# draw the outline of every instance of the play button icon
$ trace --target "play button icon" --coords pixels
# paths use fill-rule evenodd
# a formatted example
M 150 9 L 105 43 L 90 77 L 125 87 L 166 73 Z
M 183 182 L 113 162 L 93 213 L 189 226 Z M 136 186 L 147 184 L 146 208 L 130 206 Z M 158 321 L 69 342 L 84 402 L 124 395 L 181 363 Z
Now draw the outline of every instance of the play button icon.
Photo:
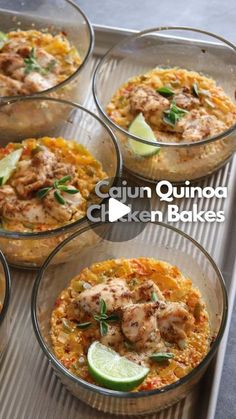
M 109 215 L 108 213 L 109 221 L 109 222 L 113 222 L 118 221 L 118 220 L 126 215 L 131 212 L 131 208 L 127 205 L 126 205 L 119 201 L 113 198 L 109 198 L 108 207 Z

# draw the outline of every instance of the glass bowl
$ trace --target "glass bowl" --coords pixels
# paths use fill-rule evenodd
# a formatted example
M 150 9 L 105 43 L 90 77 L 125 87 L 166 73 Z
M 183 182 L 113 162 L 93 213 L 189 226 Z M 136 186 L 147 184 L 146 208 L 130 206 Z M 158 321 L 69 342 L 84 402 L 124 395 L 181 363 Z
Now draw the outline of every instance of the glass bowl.
M 103 169 L 107 174 L 109 178 L 115 178 L 121 174 L 121 158 L 119 149 L 114 135 L 108 126 L 97 116 L 90 111 L 77 104 L 63 100 L 43 97 L 28 98 L 10 101 L 6 104 L 0 105 L 0 120 L 7 117 L 7 124 L 11 132 L 11 126 L 14 126 L 14 134 L 10 135 L 6 138 L 4 133 L 0 132 L 0 143 L 2 145 L 15 140 L 19 141 L 28 138 L 39 138 L 45 135 L 55 137 L 61 136 L 68 140 L 74 140 L 78 143 L 86 147 L 89 152 L 102 164 Z M 0 246 L 10 264 L 19 267 L 38 268 L 55 247 L 59 243 L 64 240 L 67 236 L 83 225 L 88 220 L 84 217 L 72 223 L 53 230 L 41 232 L 16 232 L 0 229 Z M 73 254 L 73 247 L 63 257 L 70 258 Z M 51 118 L 58 119 L 55 124 L 51 125 Z M 45 120 L 49 120 L 49 125 L 45 124 Z M 93 240 L 93 233 L 90 239 Z M 57 263 L 61 262 L 58 258 Z M 86 243 L 80 244 L 84 246 Z M 27 114 L 25 111 L 27 107 Z
M 195 71 L 214 79 L 224 90 L 231 100 L 235 101 L 236 67 L 236 46 L 220 37 L 202 30 L 177 27 L 160 27 L 146 30 L 137 34 L 127 37 L 108 51 L 97 66 L 93 80 L 93 93 L 99 112 L 111 126 L 119 140 L 126 169 L 137 177 L 153 182 L 163 179 L 178 183 L 187 180 L 196 180 L 212 173 L 226 162 L 236 148 L 236 123 L 227 130 L 213 137 L 193 142 L 182 140 L 177 143 L 158 140 L 154 143 L 129 133 L 126 129 L 116 124 L 108 115 L 106 108 L 116 90 L 129 79 L 158 67 L 169 68 L 177 67 Z M 139 157 L 129 146 L 129 137 L 139 143 L 148 144 L 161 148 L 159 154 L 154 152 L 148 157 Z
M 10 330 L 10 321 L 8 309 L 9 307 L 11 287 L 11 281 L 9 269 L 5 257 L 0 249 L 0 360 L 8 341 L 9 334 Z
M 105 235 L 103 222 L 89 228 L 85 228 L 67 239 L 54 250 L 42 267 L 35 282 L 32 297 L 32 319 L 35 333 L 41 348 L 53 367 L 56 373 L 65 385 L 73 394 L 84 402 L 97 409 L 114 414 L 132 415 L 145 414 L 161 410 L 183 398 L 201 378 L 218 347 L 224 331 L 227 315 L 227 295 L 222 275 L 214 262 L 206 251 L 196 242 L 186 234 L 177 229 L 162 223 L 151 223 L 147 224 L 144 231 L 132 240 L 122 241 L 123 231 L 135 229 L 135 223 L 123 224 L 123 228 L 116 229 L 116 225 L 109 225 Z M 184 275 L 191 278 L 194 286 L 198 287 L 206 304 L 210 320 L 212 334 L 215 338 L 208 353 L 201 363 L 187 375 L 176 382 L 158 390 L 139 392 L 121 392 L 109 390 L 86 382 L 72 374 L 58 361 L 53 353 L 50 337 L 50 317 L 56 300 L 61 291 L 68 286 L 70 279 L 79 274 L 81 270 L 95 262 L 113 258 L 135 258 L 141 256 L 151 257 L 169 262 L 170 264 L 177 265 Z M 85 241 L 91 230 L 104 238 L 98 244 L 89 246 L 78 254 L 76 261 L 64 264 L 59 267 L 54 267 L 54 259 L 58 257 L 79 237 Z
M 40 31 L 45 30 L 54 34 L 61 33 L 66 33 L 68 40 L 78 49 L 81 59 L 81 64 L 72 75 L 62 82 L 51 88 L 43 91 L 42 94 L 53 95 L 51 96 L 71 100 L 76 100 L 83 104 L 87 94 L 90 81 L 90 75 L 88 69 L 89 59 L 92 53 L 94 42 L 94 33 L 91 25 L 88 19 L 76 4 L 69 0 L 38 0 L 34 2 L 25 1 L 13 2 L 9 5 L 9 0 L 2 0 L 0 8 L 0 21 L 1 31 L 6 33 L 16 30 L 28 30 L 35 29 Z M 1 102 L 10 98 L 8 97 L 0 97 Z

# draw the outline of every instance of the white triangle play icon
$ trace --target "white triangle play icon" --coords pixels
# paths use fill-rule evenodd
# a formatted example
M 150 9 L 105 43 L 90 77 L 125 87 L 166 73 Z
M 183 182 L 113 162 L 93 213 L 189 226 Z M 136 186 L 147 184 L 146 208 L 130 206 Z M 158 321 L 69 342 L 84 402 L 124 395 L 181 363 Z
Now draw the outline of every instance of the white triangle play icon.
M 109 215 L 109 222 L 114 222 L 131 212 L 131 208 L 128 206 L 124 204 L 113 198 L 110 198 L 109 201 L 108 205 Z

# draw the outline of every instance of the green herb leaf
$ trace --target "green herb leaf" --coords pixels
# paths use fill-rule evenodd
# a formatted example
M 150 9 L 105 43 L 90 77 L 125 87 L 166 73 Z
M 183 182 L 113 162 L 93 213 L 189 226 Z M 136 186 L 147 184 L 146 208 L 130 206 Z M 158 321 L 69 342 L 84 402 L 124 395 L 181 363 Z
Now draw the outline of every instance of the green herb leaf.
M 163 96 L 166 97 L 170 97 L 174 95 L 174 91 L 169 88 L 165 86 L 162 87 L 157 89 L 156 88 L 156 92 L 157 92 Z
M 54 196 L 58 203 L 62 205 L 64 205 L 66 202 L 58 190 L 55 190 L 54 192 Z
M 7 34 L 3 33 L 5 32 L 0 31 L 0 49 L 2 49 L 6 42 L 7 42 L 8 38 Z
M 100 332 L 101 336 L 105 336 L 107 334 L 108 330 L 108 326 L 106 322 L 102 321 L 100 323 Z
M 159 353 L 155 353 L 150 356 L 151 359 L 157 362 L 161 362 L 167 360 L 172 359 L 174 358 L 174 354 L 172 353 L 165 352 L 161 353 L 161 352 Z
M 47 188 L 43 188 L 39 190 L 38 190 L 36 195 L 39 199 L 43 199 L 48 193 L 52 188 L 53 187 L 45 187 Z
M 0 177 L 0 186 L 2 186 L 4 178 L 5 177 Z
M 192 92 L 194 96 L 199 97 L 199 91 L 198 84 L 197 83 L 193 83 L 192 88 Z
M 76 325 L 76 327 L 82 330 L 86 329 L 91 326 L 92 323 L 90 322 L 83 322 L 85 323 L 80 323 Z
M 113 314 L 109 316 L 108 315 L 106 321 L 111 322 L 116 322 L 120 320 L 120 318 L 117 314 Z
M 151 300 L 154 302 L 158 301 L 158 299 L 157 295 L 155 291 L 154 290 L 151 294 Z
M 72 180 L 72 177 L 70 175 L 66 175 L 68 176 L 65 176 L 58 181 L 58 185 L 62 185 L 66 183 L 67 182 Z
M 93 316 L 96 321 L 100 322 L 101 318 L 100 315 L 95 314 L 94 316 Z
M 101 314 L 106 314 L 106 310 L 107 310 L 105 301 L 102 299 L 100 299 L 100 314 L 103 315 Z
M 163 122 L 174 127 L 179 120 L 186 114 L 189 112 L 177 106 L 175 102 L 173 101 L 169 110 L 164 111 L 164 113 Z
M 30 52 L 29 56 L 24 59 L 25 67 L 25 73 L 28 74 L 33 71 L 40 72 L 41 72 L 42 67 L 37 63 L 36 58 L 35 52 L 35 48 L 33 47 Z
M 78 189 L 74 188 L 73 189 L 67 186 L 63 185 L 61 185 L 57 183 L 57 187 L 58 189 L 68 193 L 69 194 L 76 194 L 80 192 Z

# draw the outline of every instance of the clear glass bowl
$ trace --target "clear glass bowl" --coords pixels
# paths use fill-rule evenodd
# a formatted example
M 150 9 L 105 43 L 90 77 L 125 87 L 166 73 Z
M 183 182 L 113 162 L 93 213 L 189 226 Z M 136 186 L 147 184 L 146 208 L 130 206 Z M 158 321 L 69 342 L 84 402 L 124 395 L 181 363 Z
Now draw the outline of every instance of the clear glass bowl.
M 33 138 L 38 138 L 44 135 L 54 137 L 61 136 L 68 140 L 73 140 L 86 147 L 98 161 L 102 164 L 103 170 L 107 173 L 109 178 L 115 178 L 121 174 L 121 158 L 119 149 L 114 135 L 109 127 L 97 116 L 90 111 L 79 105 L 66 101 L 57 99 L 40 97 L 26 98 L 19 100 L 13 100 L 4 105 L 0 105 L 0 121 L 5 118 L 10 132 L 13 125 L 15 133 L 6 137 L 4 132 L 0 131 L 0 144 L 2 145 L 12 141 L 19 141 L 28 137 Z M 38 268 L 55 247 L 59 243 L 83 225 L 87 219 L 85 217 L 72 223 L 50 231 L 40 232 L 29 232 L 25 233 L 15 232 L 0 229 L 0 246 L 10 264 L 19 267 Z M 72 257 L 75 249 L 71 248 L 64 256 L 66 259 Z M 51 123 L 52 117 L 56 123 Z M 58 259 L 57 263 L 64 260 Z M 86 243 L 81 243 L 82 247 Z M 49 123 L 45 124 L 46 119 Z
M 10 329 L 10 324 L 9 311 L 8 311 L 10 299 L 11 287 L 11 282 L 10 273 L 5 257 L 0 249 L 0 360 L 8 341 Z
M 181 140 L 181 143 L 165 142 L 159 140 L 154 144 L 137 136 L 129 134 L 127 130 L 119 126 L 111 120 L 106 111 L 106 107 L 116 90 L 130 78 L 144 73 L 156 67 L 172 68 L 178 67 L 199 72 L 214 79 L 224 90 L 231 100 L 235 101 L 236 68 L 236 46 L 220 37 L 204 31 L 190 28 L 164 27 L 150 29 L 128 37 L 109 50 L 97 66 L 93 81 L 93 93 L 99 112 L 111 126 L 119 140 L 126 169 L 139 178 L 154 182 L 161 179 L 165 179 L 174 182 L 183 182 L 187 179 L 192 180 L 198 179 L 210 174 L 223 165 L 236 149 L 236 124 L 226 131 L 214 137 L 208 138 L 194 143 Z M 128 145 L 128 137 L 140 142 L 160 147 L 163 158 L 161 164 L 157 155 L 147 157 L 138 157 Z
M 80 66 L 72 75 L 62 82 L 55 86 L 42 92 L 42 94 L 51 95 L 55 97 L 71 100 L 76 100 L 83 104 L 88 91 L 90 80 L 90 75 L 88 69 L 89 59 L 93 51 L 94 39 L 94 33 L 91 25 L 88 19 L 76 4 L 69 0 L 37 0 L 37 2 L 23 1 L 19 1 L 9 2 L 9 0 L 2 0 L 0 7 L 0 23 L 1 31 L 7 33 L 13 30 L 28 30 L 35 29 L 40 31 L 47 29 L 50 33 L 55 34 L 62 32 L 66 33 L 69 41 L 76 47 L 79 52 L 82 62 Z M 6 100 L 10 97 L 1 97 L 0 101 Z
M 88 246 L 82 252 L 78 252 L 76 261 L 64 264 L 59 267 L 54 267 L 54 260 L 61 255 L 75 241 L 79 238 L 86 241 L 87 236 L 91 234 L 91 228 L 85 228 L 67 239 L 54 250 L 39 272 L 34 287 L 32 297 L 32 317 L 35 333 L 41 347 L 57 374 L 68 389 L 77 397 L 86 403 L 97 409 L 114 414 L 132 415 L 145 414 L 161 410 L 183 398 L 201 378 L 218 347 L 224 331 L 227 315 L 227 295 L 222 275 L 214 262 L 206 251 L 196 242 L 184 233 L 177 229 L 162 223 L 149 223 L 141 234 L 129 241 L 122 241 L 122 237 L 126 230 L 136 228 L 135 222 L 116 229 L 116 225 L 109 225 L 104 235 L 104 223 L 92 225 L 92 231 L 104 238 L 97 244 Z M 177 265 L 184 275 L 192 279 L 194 286 L 198 287 L 206 304 L 210 319 L 212 335 L 216 337 L 207 355 L 199 365 L 187 375 L 178 381 L 159 390 L 146 391 L 133 393 L 112 391 L 86 382 L 72 374 L 58 361 L 53 353 L 50 337 L 50 317 L 56 300 L 61 291 L 68 286 L 71 279 L 78 274 L 83 268 L 96 262 L 112 258 L 131 258 L 140 256 L 153 257 Z M 114 241 L 107 241 L 108 237 Z

